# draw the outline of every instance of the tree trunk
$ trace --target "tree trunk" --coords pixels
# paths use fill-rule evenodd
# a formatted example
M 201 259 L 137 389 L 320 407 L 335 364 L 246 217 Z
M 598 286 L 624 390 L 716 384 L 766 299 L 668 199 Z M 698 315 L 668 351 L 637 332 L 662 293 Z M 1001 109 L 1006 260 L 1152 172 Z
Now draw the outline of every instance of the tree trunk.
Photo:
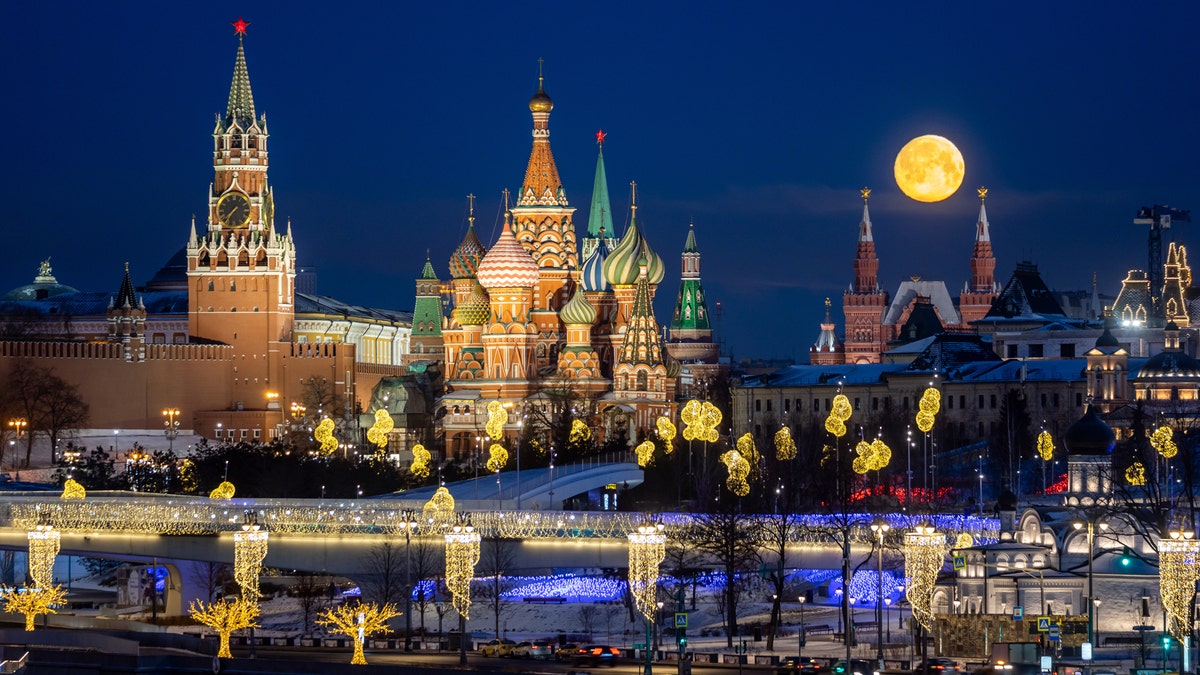
M 232 658 L 232 654 L 230 650 L 230 631 L 219 631 L 219 645 L 218 658 Z
M 350 663 L 353 665 L 366 665 L 367 663 L 364 653 L 364 641 L 355 637 L 353 638 L 354 646 L 354 652 Z

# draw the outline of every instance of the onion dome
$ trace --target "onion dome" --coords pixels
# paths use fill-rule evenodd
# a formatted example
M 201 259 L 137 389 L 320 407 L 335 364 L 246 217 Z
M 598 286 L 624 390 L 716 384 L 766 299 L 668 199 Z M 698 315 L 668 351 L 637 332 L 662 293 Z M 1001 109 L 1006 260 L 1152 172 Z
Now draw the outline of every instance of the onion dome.
M 610 286 L 604 272 L 605 262 L 610 253 L 602 229 L 597 244 L 582 266 L 581 284 L 584 291 L 593 292 L 602 292 L 610 290 Z
M 552 99 L 548 96 L 544 90 L 543 82 L 543 78 L 539 75 L 539 86 L 538 90 L 530 100 L 529 105 L 530 111 L 534 113 L 550 113 L 554 105 Z
M 1159 378 L 1164 378 L 1176 383 L 1182 384 L 1200 379 L 1200 361 L 1179 350 L 1164 350 L 1146 361 L 1137 374 L 1138 380 L 1145 380 Z
M 483 258 L 476 271 L 476 277 L 485 289 L 502 288 L 531 288 L 539 282 L 538 265 L 516 239 L 511 230 L 511 212 L 506 212 L 504 228 L 496 242 Z
M 577 285 L 575 292 L 572 297 L 562 308 L 559 312 L 559 317 L 564 325 L 590 325 L 595 322 L 597 315 L 596 309 L 589 303 L 584 294 L 581 286 Z
M 1114 432 L 1100 417 L 1094 405 L 1089 405 L 1087 411 L 1083 417 L 1068 428 L 1062 438 L 1067 450 L 1070 455 L 1102 455 L 1111 453 L 1115 445 L 1116 440 Z
M 452 279 L 464 279 L 473 278 L 486 251 L 475 232 L 472 221 L 464 238 L 455 250 L 449 261 L 449 267 Z
M 623 238 L 606 259 L 603 266 L 605 276 L 612 285 L 632 286 L 637 282 L 639 271 L 638 263 L 640 258 L 644 257 L 646 261 L 648 282 L 656 286 L 665 276 L 665 266 L 661 257 L 651 249 L 641 234 L 636 222 L 636 205 L 633 205 L 631 223 Z
M 479 283 L 475 283 L 471 293 L 464 302 L 453 310 L 454 317 L 461 326 L 475 326 L 485 324 L 490 316 L 490 305 L 483 288 Z

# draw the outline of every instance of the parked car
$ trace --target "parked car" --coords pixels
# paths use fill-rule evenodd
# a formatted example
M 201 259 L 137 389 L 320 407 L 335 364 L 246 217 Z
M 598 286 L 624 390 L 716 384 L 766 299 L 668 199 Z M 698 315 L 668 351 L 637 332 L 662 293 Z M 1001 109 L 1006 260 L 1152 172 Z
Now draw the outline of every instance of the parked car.
M 829 667 L 822 664 L 810 657 L 787 657 L 777 666 L 777 675 L 787 675 L 814 674 L 829 673 Z
M 555 646 L 552 642 L 546 641 L 533 641 L 528 648 L 526 656 L 530 658 L 547 660 L 555 657 Z
M 567 643 L 554 651 L 554 658 L 558 661 L 565 661 L 574 659 L 579 650 L 579 645 L 572 643 Z
M 1013 664 L 1002 661 L 996 661 L 995 663 L 987 664 L 975 670 L 973 675 L 1040 675 L 1040 668 L 1039 664 Z
M 530 650 L 532 646 L 532 642 L 528 641 L 522 641 L 514 645 L 509 651 L 508 656 L 512 658 L 528 658 L 530 655 Z
M 605 645 L 588 645 L 577 650 L 572 660 L 578 664 L 589 664 L 595 666 L 602 665 L 607 665 L 614 668 L 620 655 L 619 649 Z
M 846 660 L 843 659 L 838 661 L 832 666 L 831 671 L 834 675 L 872 675 L 878 670 L 876 662 L 862 659 L 851 659 L 848 668 Z
M 912 671 L 914 675 L 949 675 L 961 672 L 961 670 L 956 662 L 950 659 L 938 657 L 936 658 L 931 658 L 920 664 Z
M 513 641 L 508 639 L 493 639 L 483 645 L 480 649 L 481 655 L 485 657 L 504 657 L 509 655 L 512 649 L 517 644 Z

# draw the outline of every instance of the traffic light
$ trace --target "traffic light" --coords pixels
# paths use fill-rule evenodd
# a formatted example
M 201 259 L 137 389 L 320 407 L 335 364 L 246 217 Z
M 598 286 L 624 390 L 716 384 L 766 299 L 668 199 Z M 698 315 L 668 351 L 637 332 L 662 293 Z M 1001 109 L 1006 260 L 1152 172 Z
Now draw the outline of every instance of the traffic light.
M 677 642 L 679 650 L 682 653 L 686 651 L 687 647 L 687 637 L 683 634 L 679 634 L 677 637 Z
M 1162 643 L 1164 650 L 1169 650 L 1171 647 L 1172 639 L 1170 633 L 1164 633 L 1162 637 Z
M 1125 547 L 1119 558 L 1119 564 L 1122 569 L 1129 568 L 1134 560 L 1128 547 Z

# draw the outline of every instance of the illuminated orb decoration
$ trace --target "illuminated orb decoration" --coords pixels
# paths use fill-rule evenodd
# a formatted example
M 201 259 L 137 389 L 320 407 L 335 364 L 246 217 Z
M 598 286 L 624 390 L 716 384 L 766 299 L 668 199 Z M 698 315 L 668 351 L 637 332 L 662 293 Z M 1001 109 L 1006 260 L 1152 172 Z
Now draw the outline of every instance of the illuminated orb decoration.
M 471 525 L 455 525 L 450 532 L 445 533 L 445 571 L 446 587 L 452 595 L 452 604 L 462 617 L 468 618 L 471 604 L 470 586 L 474 575 L 474 569 L 480 558 L 480 536 Z
M 776 450 L 776 459 L 782 461 L 792 460 L 796 457 L 797 449 L 789 427 L 783 427 L 774 434 L 774 443 Z
M 1159 569 L 1161 604 L 1167 615 L 1168 621 L 1168 629 L 1180 642 L 1191 633 L 1190 610 L 1194 599 L 1196 583 L 1200 578 L 1200 561 L 1197 556 L 1200 551 L 1200 544 L 1191 533 L 1171 532 L 1172 538 L 1161 540 L 1159 550 Z
M 196 622 L 208 627 L 219 635 L 219 650 L 217 656 L 221 658 L 233 658 L 229 646 L 229 636 L 235 631 L 258 626 L 257 622 L 260 612 L 258 604 L 242 597 L 231 600 L 222 599 L 208 604 L 194 600 L 189 607 L 189 614 Z
M 905 533 L 904 544 L 905 574 L 905 593 L 912 609 L 913 616 L 928 632 L 933 626 L 932 599 L 938 576 L 943 566 L 946 551 L 944 534 L 937 532 L 932 526 L 917 526 L 913 531 Z
M 55 607 L 66 605 L 66 590 L 61 586 L 48 586 L 39 588 L 30 587 L 20 588 L 4 588 L 0 590 L 5 602 L 5 611 L 16 614 L 22 614 L 25 619 L 25 631 L 34 631 L 38 616 L 56 613 Z
M 1178 454 L 1178 448 L 1176 444 L 1173 440 L 1173 429 L 1169 426 L 1164 425 L 1157 428 L 1153 433 L 1150 440 L 1152 447 L 1163 457 L 1167 459 L 1172 458 Z
M 1132 486 L 1143 486 L 1146 484 L 1145 467 L 1140 461 L 1135 461 L 1125 470 L 1124 475 L 1127 483 Z
M 892 453 L 890 447 L 880 439 L 876 439 L 870 443 L 863 441 L 858 443 L 856 447 L 857 457 L 853 460 L 852 468 L 856 473 L 864 474 L 870 471 L 878 471 L 886 467 L 890 462 Z
M 338 440 L 334 437 L 335 423 L 331 418 L 324 418 L 313 431 L 313 437 L 320 445 L 320 451 L 326 455 L 330 455 L 338 449 Z
M 364 650 L 365 637 L 388 631 L 387 621 L 401 614 L 395 604 L 389 603 L 381 605 L 374 603 L 346 603 L 324 610 L 315 623 L 327 628 L 331 634 L 347 636 L 353 643 L 353 655 L 350 663 L 354 665 L 367 665 Z
M 961 185 L 965 174 L 965 163 L 962 155 L 956 146 L 946 138 L 935 135 L 925 135 L 913 139 L 903 146 L 895 159 L 894 174 L 898 187 L 908 196 L 917 201 L 930 203 L 944 200 L 954 194 Z
M 635 450 L 637 457 L 637 462 L 638 466 L 644 468 L 653 462 L 653 455 L 655 447 L 652 441 L 646 440 L 636 446 Z
M 388 444 L 388 433 L 394 429 L 394 423 L 390 415 L 386 410 L 381 408 L 375 412 L 375 423 L 367 430 L 367 438 L 369 442 L 377 446 L 380 451 L 385 450 Z
M 833 400 L 830 413 L 825 422 L 825 430 L 839 439 L 846 434 L 847 430 L 845 422 L 849 420 L 852 414 L 853 410 L 848 398 L 843 394 L 837 394 Z
M 938 413 L 940 409 L 941 394 L 939 390 L 930 386 L 924 391 L 919 403 L 919 410 L 916 416 L 916 422 L 919 430 L 926 433 L 932 430 Z
M 453 497 L 445 486 L 438 488 L 428 502 L 423 506 L 423 521 L 427 532 L 436 532 L 448 528 L 454 517 L 455 502 Z
M 242 591 L 242 597 L 252 602 L 257 602 L 261 594 L 259 586 L 259 577 L 261 573 L 262 563 L 267 553 L 269 534 L 255 523 L 243 525 L 241 530 L 234 533 L 234 577 Z
M 736 450 L 730 450 L 719 456 L 719 461 L 725 465 L 728 471 L 727 488 L 738 497 L 746 497 L 749 493 L 749 486 L 747 479 L 751 470 L 751 465 L 741 453 Z
M 60 499 L 69 500 L 82 500 L 86 498 L 86 490 L 82 485 L 73 479 L 69 478 L 64 482 L 64 489 Z
M 35 588 L 50 588 L 53 584 L 53 568 L 55 559 L 60 550 L 61 540 L 61 534 L 51 525 L 39 525 L 34 529 L 28 532 L 28 572 Z
M 663 441 L 665 454 L 669 455 L 674 451 L 673 442 L 677 435 L 677 429 L 668 416 L 661 416 L 656 420 L 656 425 L 659 438 Z
M 659 566 L 665 556 L 666 536 L 663 531 L 661 525 L 647 524 L 638 527 L 636 532 L 628 533 L 628 585 L 636 608 L 649 622 L 653 622 L 658 609 L 657 594 Z
M 209 493 L 209 499 L 225 501 L 232 499 L 235 493 L 235 487 L 230 481 L 224 481 L 215 488 Z
M 576 419 L 572 421 L 572 425 L 569 437 L 569 442 L 573 444 L 577 444 L 585 442 L 591 438 L 591 430 L 583 420 Z
M 411 473 L 419 478 L 428 478 L 430 474 L 430 470 L 428 464 L 432 458 L 431 453 L 420 444 L 416 444 L 412 447 L 413 459 L 409 469 Z
M 499 472 L 508 463 L 509 455 L 506 449 L 500 444 L 493 443 L 489 449 L 489 457 L 486 463 L 486 468 L 492 472 Z
M 957 550 L 968 548 L 974 546 L 974 540 L 971 534 L 962 531 L 956 538 L 953 548 Z
M 1055 448 L 1051 434 L 1047 431 L 1042 431 L 1037 438 L 1037 451 L 1040 457 L 1045 461 L 1052 461 Z
M 504 434 L 504 427 L 508 420 L 508 414 L 503 405 L 498 401 L 492 401 L 487 405 L 488 417 L 485 427 L 486 432 L 489 437 L 495 440 L 502 439 Z
M 682 438 L 689 441 L 695 440 L 714 443 L 718 441 L 720 436 L 717 428 L 723 417 L 719 409 L 707 401 L 689 400 L 680 413 L 680 419 L 685 425 Z

